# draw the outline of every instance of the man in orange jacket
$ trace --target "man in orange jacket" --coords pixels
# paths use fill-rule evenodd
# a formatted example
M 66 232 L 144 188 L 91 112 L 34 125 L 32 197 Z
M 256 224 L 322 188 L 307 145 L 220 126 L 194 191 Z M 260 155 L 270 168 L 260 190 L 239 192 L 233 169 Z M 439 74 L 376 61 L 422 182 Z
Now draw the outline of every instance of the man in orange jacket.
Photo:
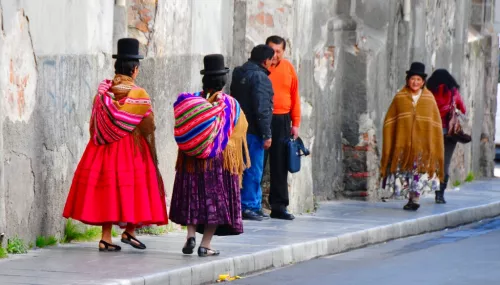
M 288 185 L 287 148 L 286 141 L 292 137 L 297 138 L 301 118 L 300 103 L 297 74 L 292 64 L 287 60 L 283 58 L 286 47 L 286 42 L 282 37 L 276 36 L 271 36 L 266 41 L 266 45 L 270 46 L 275 52 L 272 66 L 269 70 L 271 74 L 269 75 L 274 91 L 274 105 L 273 116 L 271 126 L 273 142 L 269 151 L 271 180 L 269 200 L 272 209 L 271 214 L 271 218 L 290 220 L 296 218 L 286 210 L 289 204 Z

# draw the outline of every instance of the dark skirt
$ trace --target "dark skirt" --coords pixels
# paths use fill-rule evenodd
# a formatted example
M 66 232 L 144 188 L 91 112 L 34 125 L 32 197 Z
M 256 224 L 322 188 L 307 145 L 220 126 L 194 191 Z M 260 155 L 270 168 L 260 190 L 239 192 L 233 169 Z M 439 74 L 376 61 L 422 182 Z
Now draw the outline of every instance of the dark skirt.
M 223 163 L 222 154 L 208 162 L 209 168 L 205 169 L 200 167 L 196 168 L 194 172 L 188 172 L 180 169 L 176 172 L 169 216 L 172 221 L 178 224 L 184 225 L 197 225 L 197 232 L 203 234 L 205 225 L 218 225 L 215 235 L 223 236 L 228 235 L 237 235 L 243 233 L 243 229 L 240 192 L 239 179 L 238 175 L 234 175 L 223 169 Z

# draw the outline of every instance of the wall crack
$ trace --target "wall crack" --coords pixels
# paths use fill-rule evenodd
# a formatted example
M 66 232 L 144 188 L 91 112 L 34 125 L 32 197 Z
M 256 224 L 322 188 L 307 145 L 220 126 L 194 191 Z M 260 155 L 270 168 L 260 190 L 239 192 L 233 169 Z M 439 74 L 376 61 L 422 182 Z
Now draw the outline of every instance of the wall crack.
M 155 1 L 155 11 L 154 16 L 152 20 L 152 27 L 149 33 L 149 35 L 146 46 L 146 56 L 150 55 L 149 54 L 149 46 L 152 41 L 154 35 L 155 29 L 155 23 L 159 12 L 158 11 L 158 1 Z
M 10 152 L 14 154 L 18 157 L 22 157 L 28 159 L 30 164 L 30 171 L 32 175 L 33 179 L 33 186 L 32 184 L 33 192 L 34 196 L 36 193 L 36 178 L 35 171 L 34 171 L 32 158 L 27 155 L 26 154 L 11 150 Z

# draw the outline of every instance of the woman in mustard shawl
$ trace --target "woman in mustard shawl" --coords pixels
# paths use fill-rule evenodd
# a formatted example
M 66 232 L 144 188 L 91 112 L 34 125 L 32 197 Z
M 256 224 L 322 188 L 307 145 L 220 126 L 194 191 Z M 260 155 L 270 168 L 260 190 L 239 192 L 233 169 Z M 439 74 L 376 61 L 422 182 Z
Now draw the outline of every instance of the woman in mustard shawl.
M 425 86 L 425 80 L 427 76 L 425 72 L 425 65 L 415 61 L 407 72 L 406 85 L 395 96 L 385 117 L 383 129 L 383 147 L 380 172 L 383 179 L 383 188 L 388 188 L 396 196 L 408 194 L 409 202 L 404 206 L 405 210 L 416 210 L 420 207 L 419 198 L 426 189 L 437 191 L 439 186 L 439 180 L 443 180 L 444 172 L 444 156 L 442 127 L 440 113 L 433 95 Z

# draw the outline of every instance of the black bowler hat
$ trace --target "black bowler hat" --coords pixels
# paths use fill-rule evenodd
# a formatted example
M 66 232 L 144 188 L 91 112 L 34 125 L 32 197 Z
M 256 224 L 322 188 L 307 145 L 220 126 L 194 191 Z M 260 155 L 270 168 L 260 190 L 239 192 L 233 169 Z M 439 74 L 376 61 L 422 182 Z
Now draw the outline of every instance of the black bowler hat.
M 200 71 L 200 74 L 205 75 L 220 75 L 229 73 L 229 68 L 225 67 L 224 60 L 224 56 L 221 54 L 212 54 L 204 57 L 204 69 Z
M 123 38 L 118 40 L 117 47 L 117 54 L 111 56 L 114 58 L 119 59 L 143 59 L 144 57 L 145 56 L 139 55 L 139 43 L 137 39 L 131 38 Z
M 410 70 L 406 71 L 407 75 L 410 77 L 414 75 L 416 75 L 421 76 L 424 80 L 427 76 L 427 74 L 425 72 L 425 66 L 423 63 L 419 62 L 413 62 L 411 65 Z

